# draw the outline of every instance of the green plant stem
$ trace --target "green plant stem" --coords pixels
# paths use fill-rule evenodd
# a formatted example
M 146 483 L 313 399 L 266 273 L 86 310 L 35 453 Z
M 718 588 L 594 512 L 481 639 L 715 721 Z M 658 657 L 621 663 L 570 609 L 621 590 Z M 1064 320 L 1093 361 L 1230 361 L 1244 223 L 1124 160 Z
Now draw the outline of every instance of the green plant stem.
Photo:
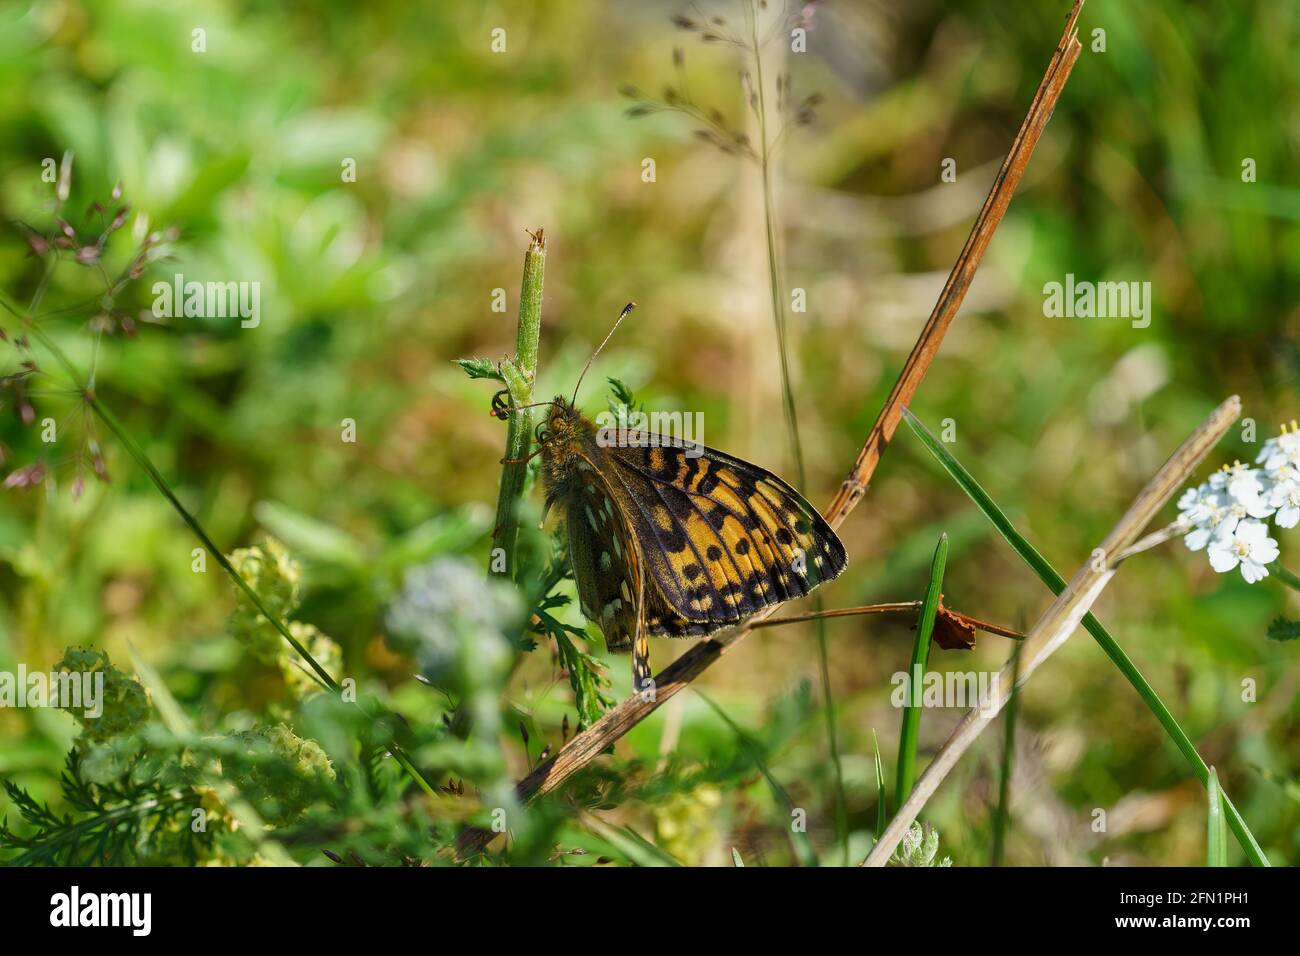
M 340 691 L 338 683 L 292 634 L 283 621 L 269 609 L 257 593 L 232 566 L 220 548 L 216 546 L 198 520 L 180 501 L 161 473 L 108 407 L 100 401 L 92 389 L 82 384 L 78 371 L 57 343 L 35 321 L 29 320 L 26 325 L 32 335 L 55 359 L 81 390 L 82 396 L 97 416 L 114 435 L 220 566 L 249 599 L 266 620 L 277 630 L 312 669 L 320 682 L 336 693 Z M 436 796 L 436 790 L 397 745 L 393 744 L 388 749 L 412 778 L 431 796 Z
M 908 702 L 903 711 L 895 780 L 895 804 L 901 806 L 912 790 L 916 777 L 917 748 L 923 701 L 922 692 L 923 679 L 928 661 L 932 633 L 942 592 L 942 584 L 949 544 L 948 536 L 942 533 L 933 555 L 928 584 L 918 620 L 910 668 L 907 676 Z
M 1284 584 L 1296 590 L 1300 590 L 1300 577 L 1287 569 L 1278 562 L 1269 565 L 1269 570 Z
M 1066 581 L 1019 532 L 988 494 L 910 410 L 903 409 L 904 418 L 911 429 L 935 458 L 980 509 L 1004 538 L 1053 593 L 1058 595 L 1066 588 Z M 1137 692 L 1203 784 L 1208 786 L 1209 768 L 1185 732 L 1156 692 L 1113 637 L 1093 614 L 1087 613 L 1082 624 Z M 1271 865 L 1246 823 L 1225 791 L 1222 796 L 1229 825 L 1247 857 L 1257 866 Z
M 500 363 L 513 408 L 508 420 L 505 455 L 499 492 L 493 538 L 494 549 L 500 549 L 504 557 L 504 573 L 518 579 L 519 565 L 517 553 L 519 530 L 519 505 L 524 495 L 527 482 L 528 466 L 526 462 L 533 436 L 533 409 L 524 407 L 533 403 L 538 356 L 546 253 L 544 232 L 538 229 L 526 251 L 521 289 L 515 358 Z

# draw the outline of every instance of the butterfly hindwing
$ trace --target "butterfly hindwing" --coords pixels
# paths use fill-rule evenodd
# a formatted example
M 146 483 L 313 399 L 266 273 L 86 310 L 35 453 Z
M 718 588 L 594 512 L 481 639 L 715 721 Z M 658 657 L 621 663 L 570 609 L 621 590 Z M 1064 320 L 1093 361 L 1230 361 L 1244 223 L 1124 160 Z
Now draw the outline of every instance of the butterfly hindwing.
M 704 446 L 685 447 L 659 436 L 628 432 L 606 449 L 616 480 L 610 488 L 626 509 L 633 534 L 641 541 L 647 580 L 647 625 L 651 635 L 685 636 L 708 633 L 769 606 L 804 596 L 817 585 L 838 575 L 847 562 L 843 546 L 819 513 L 783 480 L 754 465 Z
M 569 552 L 582 613 L 599 626 L 611 651 L 635 653 L 634 679 L 637 687 L 648 675 L 644 617 L 645 580 L 639 545 L 607 482 L 589 461 L 583 460 L 576 467 L 574 480 L 567 488 L 563 508 L 566 518 Z

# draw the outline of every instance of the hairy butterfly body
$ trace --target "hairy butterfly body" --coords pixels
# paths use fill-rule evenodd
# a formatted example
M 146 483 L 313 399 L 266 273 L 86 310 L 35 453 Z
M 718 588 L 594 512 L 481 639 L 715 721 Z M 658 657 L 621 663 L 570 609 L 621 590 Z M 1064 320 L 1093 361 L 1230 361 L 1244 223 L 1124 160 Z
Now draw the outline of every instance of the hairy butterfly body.
M 646 432 L 598 428 L 562 396 L 550 403 L 552 410 L 539 435 L 548 506 L 562 512 L 581 609 L 601 630 L 611 651 L 633 652 L 634 685 L 641 690 L 649 678 L 647 636 L 702 637 L 767 608 L 802 596 L 841 573 L 847 563 L 844 546 L 820 514 L 784 481 L 760 467 L 713 449 Z

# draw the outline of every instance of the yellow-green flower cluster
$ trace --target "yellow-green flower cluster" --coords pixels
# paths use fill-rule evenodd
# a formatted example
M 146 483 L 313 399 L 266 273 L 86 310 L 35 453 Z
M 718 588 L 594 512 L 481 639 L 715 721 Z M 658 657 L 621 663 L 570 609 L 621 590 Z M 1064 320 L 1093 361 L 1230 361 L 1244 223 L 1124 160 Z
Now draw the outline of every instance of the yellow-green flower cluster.
M 284 825 L 298 819 L 322 794 L 336 774 L 326 753 L 316 742 L 298 737 L 284 724 L 237 733 L 229 739 L 237 748 L 223 760 L 223 773 L 254 806 L 267 822 L 274 825 Z
M 251 586 L 272 613 L 285 623 L 292 635 L 325 670 L 337 679 L 342 669 L 342 651 L 339 645 L 313 625 L 290 620 L 300 603 L 301 587 L 301 568 L 279 541 L 268 537 L 262 545 L 235 550 L 228 557 L 233 567 Z M 230 631 L 247 644 L 252 654 L 260 660 L 279 667 L 290 690 L 299 698 L 320 689 L 315 672 L 288 643 L 241 588 L 236 587 L 237 604 L 229 623 Z
M 704 865 L 711 850 L 720 844 L 722 833 L 717 813 L 722 801 L 722 793 L 717 787 L 705 785 L 688 792 L 676 794 L 655 809 L 655 818 L 657 841 L 662 848 L 675 858 L 689 865 Z
M 299 606 L 301 571 L 282 543 L 268 537 L 262 545 L 238 549 L 227 556 L 234 568 L 266 605 L 269 611 L 282 620 L 290 616 Z M 247 643 L 255 656 L 269 664 L 277 661 L 283 645 L 283 638 L 242 589 L 236 586 L 236 607 L 231 616 L 229 626 L 232 633 Z
M 338 679 L 342 671 L 342 649 L 334 640 L 313 625 L 297 621 L 290 621 L 288 627 L 293 636 L 330 675 Z M 278 662 L 287 686 L 299 698 L 321 689 L 313 670 L 287 642 L 282 642 L 283 649 L 279 652 Z
M 112 665 L 106 652 L 85 647 L 71 647 L 66 649 L 63 658 L 54 665 L 54 671 L 78 674 L 103 674 L 102 711 L 98 717 L 87 716 L 84 707 L 63 707 L 81 723 L 83 739 L 97 743 L 134 732 L 146 721 L 150 712 L 149 697 L 144 687 Z

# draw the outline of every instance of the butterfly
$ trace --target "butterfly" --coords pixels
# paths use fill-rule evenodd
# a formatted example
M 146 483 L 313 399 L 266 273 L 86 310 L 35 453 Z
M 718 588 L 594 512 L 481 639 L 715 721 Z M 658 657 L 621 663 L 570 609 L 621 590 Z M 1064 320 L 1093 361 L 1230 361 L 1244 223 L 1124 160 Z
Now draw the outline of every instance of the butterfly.
M 754 464 L 697 443 L 642 430 L 619 427 L 599 427 L 575 408 L 574 401 L 558 396 L 537 431 L 547 513 L 553 508 L 562 516 L 580 607 L 585 617 L 600 628 L 610 651 L 632 653 L 634 687 L 642 691 L 650 680 L 647 637 L 704 637 L 764 609 L 801 597 L 843 572 L 847 562 L 844 546 L 819 512 L 781 478 Z

